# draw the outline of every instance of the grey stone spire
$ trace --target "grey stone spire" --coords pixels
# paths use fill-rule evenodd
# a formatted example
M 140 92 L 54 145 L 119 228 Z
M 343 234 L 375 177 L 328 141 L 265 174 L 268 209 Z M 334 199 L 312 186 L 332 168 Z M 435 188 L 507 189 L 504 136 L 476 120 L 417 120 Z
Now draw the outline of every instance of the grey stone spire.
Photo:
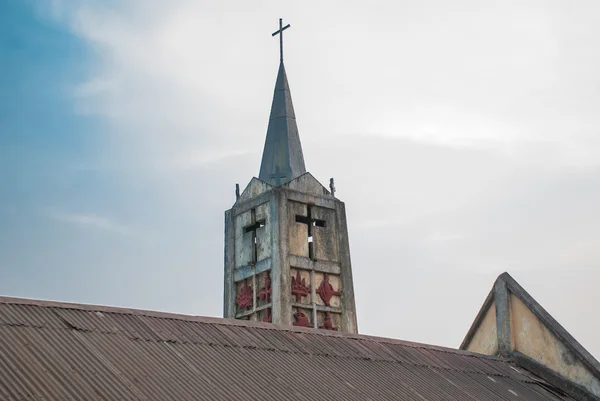
M 259 175 L 259 179 L 277 186 L 290 181 L 306 172 L 302 149 L 289 87 L 283 61 L 281 61 L 276 82 L 266 138 Z

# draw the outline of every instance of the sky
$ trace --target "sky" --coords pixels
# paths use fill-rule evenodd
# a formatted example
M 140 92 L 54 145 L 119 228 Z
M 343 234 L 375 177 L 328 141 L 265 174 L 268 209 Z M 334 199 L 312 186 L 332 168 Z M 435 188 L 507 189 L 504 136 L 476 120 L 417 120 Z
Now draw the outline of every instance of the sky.
M 252 1 L 37 1 L 5 0 L 0 3 L 0 233 L 0 291 L 2 295 L 121 306 L 209 316 L 222 315 L 224 213 L 235 201 L 235 183 L 245 186 L 258 173 L 278 65 L 278 39 L 270 37 L 282 16 L 291 25 L 284 37 L 285 61 L 307 168 L 322 184 L 335 177 L 337 196 L 346 203 L 359 327 L 359 332 L 458 348 L 498 274 L 507 271 L 596 358 L 600 358 L 600 319 L 596 318 L 600 297 L 600 138 L 600 27 L 597 23 L 600 3 L 529 0 L 495 2 L 426 0 L 422 1 Z

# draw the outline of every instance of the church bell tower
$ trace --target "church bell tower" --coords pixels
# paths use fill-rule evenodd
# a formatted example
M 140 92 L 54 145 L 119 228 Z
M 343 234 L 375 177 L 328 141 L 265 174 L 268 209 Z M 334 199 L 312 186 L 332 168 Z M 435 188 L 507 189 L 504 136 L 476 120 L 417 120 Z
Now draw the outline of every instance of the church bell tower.
M 224 287 L 224 317 L 357 333 L 357 324 L 345 208 L 344 203 L 334 196 L 333 178 L 328 190 L 306 171 L 303 154 L 283 59 L 283 33 L 290 25 L 283 26 L 280 18 L 279 30 L 272 34 L 280 37 L 280 60 L 259 176 L 252 179 L 241 194 L 236 189 L 236 201 L 232 208 L 225 212 L 225 264 Z

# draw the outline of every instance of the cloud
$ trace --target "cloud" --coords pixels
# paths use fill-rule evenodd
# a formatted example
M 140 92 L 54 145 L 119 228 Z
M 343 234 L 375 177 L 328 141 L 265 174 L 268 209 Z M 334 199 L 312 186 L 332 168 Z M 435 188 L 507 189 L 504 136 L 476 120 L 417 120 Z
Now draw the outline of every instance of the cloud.
M 72 224 L 79 227 L 84 228 L 106 231 L 122 235 L 131 235 L 134 231 L 129 227 L 104 216 L 90 213 L 69 213 L 57 211 L 50 211 L 46 214 L 51 218 L 58 221 Z
M 140 253 L 147 256 L 132 276 L 152 271 L 157 291 L 163 293 L 175 310 L 218 316 L 221 306 L 222 230 L 222 212 L 233 203 L 233 183 L 244 185 L 258 171 L 277 68 L 278 44 L 270 35 L 282 14 L 293 26 L 285 32 L 286 66 L 308 169 L 323 182 L 334 176 L 339 197 L 346 202 L 361 331 L 457 346 L 498 273 L 508 269 L 549 310 L 585 345 L 600 353 L 596 327 L 584 316 L 594 313 L 593 306 L 580 306 L 580 314 L 567 313 L 569 306 L 545 288 L 543 276 L 573 271 L 571 282 L 593 282 L 600 259 L 596 248 L 600 218 L 596 205 L 600 202 L 599 77 L 597 2 L 582 1 L 571 7 L 557 2 L 483 5 L 475 1 L 378 2 L 318 3 L 319 13 L 313 12 L 316 2 L 284 3 L 274 1 L 221 3 L 186 1 L 77 2 L 56 0 L 49 16 L 74 34 L 89 49 L 89 74 L 73 92 L 74 110 L 100 118 L 106 127 L 98 163 L 104 167 L 120 166 L 110 181 L 114 186 L 111 216 L 131 216 L 132 225 L 148 225 L 158 234 L 151 246 L 128 242 L 132 255 L 116 254 L 109 264 L 135 270 Z M 59 214 L 53 218 L 73 225 L 120 233 L 132 231 L 129 227 L 97 214 Z M 64 210 L 102 210 L 86 204 Z M 141 294 L 138 302 L 154 303 L 155 298 Z M 180 302 L 182 294 L 194 294 Z
M 557 163 L 579 168 L 599 166 L 600 143 L 595 134 L 600 118 L 593 110 L 600 106 L 600 96 L 588 90 L 599 80 L 594 72 L 600 68 L 600 57 L 591 56 L 587 49 L 594 46 L 585 32 L 594 29 L 594 21 L 587 16 L 598 6 L 585 2 L 568 15 L 557 5 L 522 4 L 517 18 L 511 6 L 481 7 L 467 1 L 456 7 L 433 1 L 418 5 L 381 5 L 388 13 L 377 7 L 358 6 L 358 10 L 341 15 L 334 31 L 325 17 L 316 16 L 306 7 L 276 6 L 267 0 L 251 8 L 239 1 L 234 12 L 191 1 L 171 3 L 133 1 L 123 5 L 116 3 L 54 0 L 45 13 L 66 25 L 93 50 L 95 65 L 88 79 L 75 90 L 78 111 L 103 116 L 111 123 L 110 140 L 115 156 L 139 167 L 157 170 L 155 166 L 198 165 L 188 154 L 227 153 L 234 141 L 239 149 L 259 152 L 262 147 L 260 135 L 266 127 L 275 67 L 276 42 L 257 27 L 270 26 L 272 10 L 286 11 L 296 19 L 289 34 L 288 68 L 303 141 L 320 134 L 388 136 L 453 148 L 490 149 L 523 163 Z M 342 118 L 323 118 L 325 114 L 309 110 L 327 110 L 326 116 L 346 116 Z M 223 20 L 236 29 L 223 30 Z M 324 16 L 328 8 L 339 11 L 335 5 L 326 5 Z
M 251 154 L 250 150 L 244 149 L 232 149 L 230 150 L 224 150 L 211 152 L 203 151 L 196 151 L 186 152 L 177 157 L 174 163 L 172 164 L 173 168 L 185 170 L 206 167 L 204 166 L 233 160 L 234 158 Z

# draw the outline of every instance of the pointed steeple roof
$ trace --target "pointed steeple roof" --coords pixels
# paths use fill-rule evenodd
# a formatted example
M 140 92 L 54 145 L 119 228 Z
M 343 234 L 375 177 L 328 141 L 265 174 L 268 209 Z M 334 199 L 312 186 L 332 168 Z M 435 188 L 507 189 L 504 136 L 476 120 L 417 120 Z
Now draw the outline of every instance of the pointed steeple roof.
M 281 60 L 276 82 L 266 138 L 259 175 L 259 179 L 274 185 L 281 185 L 305 173 L 306 171 L 291 95 L 283 62 Z

